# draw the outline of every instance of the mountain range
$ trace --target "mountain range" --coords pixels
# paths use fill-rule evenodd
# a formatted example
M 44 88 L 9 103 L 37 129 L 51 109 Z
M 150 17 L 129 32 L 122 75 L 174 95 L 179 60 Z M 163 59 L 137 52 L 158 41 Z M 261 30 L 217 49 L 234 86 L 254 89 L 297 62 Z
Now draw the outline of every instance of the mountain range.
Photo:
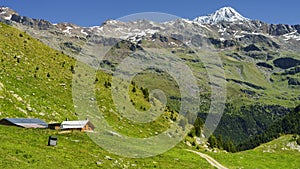
M 74 68 L 74 58 L 90 65 L 103 68 L 106 72 L 101 72 L 95 81 L 101 91 L 97 99 L 103 100 L 99 106 L 106 116 L 116 121 L 120 121 L 123 117 L 109 115 L 117 110 L 113 108 L 109 92 L 111 76 L 123 59 L 129 56 L 133 58 L 141 57 L 146 63 L 152 56 L 130 55 L 135 52 L 154 51 L 161 49 L 165 53 L 176 56 L 189 66 L 197 80 L 200 90 L 201 104 L 198 116 L 204 123 L 209 108 L 212 87 L 218 88 L 218 81 L 226 81 L 226 102 L 223 116 L 214 134 L 219 141 L 225 143 L 218 147 L 229 151 L 228 146 L 232 144 L 240 151 L 258 146 L 260 144 L 278 137 L 282 134 L 300 134 L 293 118 L 298 118 L 297 114 L 300 103 L 300 25 L 274 24 L 269 24 L 262 21 L 252 20 L 243 16 L 231 7 L 224 7 L 209 15 L 196 17 L 194 20 L 178 19 L 166 22 L 157 22 L 146 20 L 137 20 L 126 22 L 115 20 L 107 20 L 99 26 L 84 27 L 71 23 L 59 23 L 55 24 L 42 19 L 35 19 L 20 15 L 15 11 L 7 7 L 0 7 L 0 21 L 23 32 L 13 36 L 18 40 L 10 42 L 6 36 L 12 36 L 13 33 L 3 33 L 3 38 L 8 41 L 3 44 L 3 61 L 5 56 L 11 57 L 3 68 L 11 68 L 15 74 L 22 74 L 22 78 L 17 75 L 17 80 L 6 72 L 2 72 L 0 82 L 0 89 L 6 86 L 11 90 L 15 87 L 25 88 L 21 91 L 5 92 L 6 95 L 13 96 L 11 100 L 25 98 L 21 101 L 11 101 L 12 109 L 17 112 L 9 115 L 22 116 L 28 115 L 45 119 L 49 121 L 65 119 L 66 115 L 74 118 L 78 117 L 72 107 L 71 101 L 67 99 L 71 91 L 71 85 L 70 76 L 76 74 Z M 144 96 L 146 89 L 153 90 L 158 86 L 165 90 L 168 102 L 165 119 L 170 121 L 176 119 L 174 113 L 180 110 L 180 96 L 178 86 L 173 78 L 161 71 L 156 69 L 139 74 L 134 79 L 131 88 L 137 94 L 131 94 L 132 102 L 138 109 L 145 110 L 149 105 L 149 100 Z M 204 65 L 198 53 L 206 55 L 212 54 L 203 52 L 205 45 L 209 45 L 209 49 L 220 58 L 222 65 L 211 63 Z M 38 81 L 25 81 L 29 84 L 22 86 L 21 81 L 27 71 L 34 73 L 30 78 L 42 76 Z M 207 71 L 224 69 L 224 77 L 212 74 L 217 81 L 211 81 Z M 39 100 L 32 99 L 32 93 L 27 93 L 26 90 L 31 91 L 35 83 L 40 86 L 41 91 L 36 90 L 37 95 L 41 95 Z M 54 52 L 34 40 L 34 46 L 27 47 L 30 38 L 34 38 L 52 48 Z M 157 130 L 147 126 L 148 131 L 141 126 L 142 135 L 152 134 Z M 191 131 L 188 140 L 204 136 L 198 133 L 196 129 Z M 121 122 L 128 134 L 131 128 L 134 132 L 140 132 L 130 127 L 131 122 Z M 29 66 L 13 67 L 24 60 L 35 69 L 31 70 Z M 21 52 L 16 54 L 13 49 L 14 43 L 20 47 Z M 6 112 L 6 108 L 0 107 L 0 112 Z M 46 51 L 50 51 L 50 54 L 42 54 Z M 58 72 L 64 72 L 61 77 Z M 292 129 L 287 131 L 286 126 Z M 27 39 L 19 40 L 25 36 Z M 8 115 L 3 113 L 0 117 Z M 34 54 L 35 49 L 39 54 Z M 104 50 L 105 56 L 101 55 Z M 52 88 L 48 91 L 47 86 Z M 51 110 L 52 114 L 47 114 Z M 201 128 L 201 133 L 205 129 Z M 105 82 L 104 86 L 100 83 Z M 51 93 L 52 89 L 56 91 Z M 61 91 L 62 87 L 65 91 Z
M 6 7 L 0 7 L 0 14 L 2 21 L 20 26 L 24 30 L 28 29 L 29 33 L 34 30 L 45 31 L 72 37 L 80 37 L 85 38 L 89 36 L 95 35 L 107 37 L 115 37 L 122 35 L 120 38 L 126 39 L 133 38 L 137 36 L 144 36 L 145 34 L 152 35 L 155 33 L 171 31 L 180 26 L 191 32 L 191 33 L 210 34 L 218 40 L 223 41 L 243 41 L 249 36 L 258 36 L 260 35 L 267 39 L 273 40 L 279 43 L 285 43 L 292 44 L 300 40 L 300 25 L 272 24 L 267 24 L 261 21 L 255 21 L 244 17 L 231 7 L 225 7 L 218 10 L 214 13 L 207 16 L 202 16 L 198 17 L 193 20 L 182 19 L 161 23 L 156 23 L 144 20 L 128 22 L 123 22 L 115 20 L 109 20 L 105 22 L 100 26 L 87 27 L 83 27 L 70 23 L 63 23 L 53 24 L 42 19 L 34 19 L 19 15 L 18 13 L 11 9 Z M 290 45 L 282 45 L 287 47 Z M 195 29 L 192 31 L 189 29 Z M 291 47 L 291 49 L 296 49 Z

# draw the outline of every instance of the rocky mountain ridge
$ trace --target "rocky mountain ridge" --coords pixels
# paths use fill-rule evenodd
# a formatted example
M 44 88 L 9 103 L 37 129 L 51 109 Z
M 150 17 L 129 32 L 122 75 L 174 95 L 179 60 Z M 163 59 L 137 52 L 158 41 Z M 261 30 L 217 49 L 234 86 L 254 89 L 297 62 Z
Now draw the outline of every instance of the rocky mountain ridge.
M 254 37 L 264 38 L 277 39 L 278 43 L 288 43 L 292 41 L 292 43 L 298 42 L 300 39 L 300 25 L 272 24 L 267 24 L 261 21 L 255 21 L 244 17 L 237 12 L 233 8 L 227 7 L 221 8 L 213 14 L 206 16 L 201 16 L 194 19 L 193 21 L 185 19 L 180 19 L 168 22 L 158 23 L 151 21 L 142 20 L 129 22 L 123 22 L 115 20 L 111 20 L 105 21 L 101 26 L 87 27 L 83 27 L 68 23 L 63 23 L 53 24 L 42 19 L 34 19 L 23 16 L 6 7 L 0 7 L 0 17 L 3 22 L 20 25 L 37 30 L 48 30 L 48 31 L 74 37 L 78 36 L 84 38 L 95 35 L 109 37 L 118 37 L 118 38 L 135 40 L 134 37 L 137 39 L 148 34 L 152 35 L 155 33 L 164 33 L 174 31 L 174 28 L 184 29 L 191 33 L 198 34 L 214 38 L 221 41 L 229 40 L 240 41 L 248 40 Z

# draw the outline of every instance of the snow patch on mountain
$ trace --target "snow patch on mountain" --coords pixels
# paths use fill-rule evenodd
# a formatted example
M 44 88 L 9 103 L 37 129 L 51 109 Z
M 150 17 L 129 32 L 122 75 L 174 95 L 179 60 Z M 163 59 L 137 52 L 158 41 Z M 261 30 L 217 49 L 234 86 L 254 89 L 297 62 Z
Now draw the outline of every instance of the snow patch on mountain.
M 12 15 L 7 15 L 9 16 L 3 18 L 6 20 L 10 20 L 12 17 Z
M 295 32 L 288 33 L 283 35 L 283 36 L 285 39 L 283 40 L 287 41 L 291 39 L 293 39 L 297 41 L 300 41 L 300 35 L 296 32 L 298 31 L 293 31 Z
M 85 29 L 81 29 L 81 33 L 87 36 L 88 36 L 88 33 L 83 30 Z
M 66 30 L 63 30 L 64 34 L 65 33 L 71 34 L 70 30 L 74 29 L 73 28 L 69 26 L 66 27 Z
M 17 13 L 7 7 L 0 7 L 0 16 L 2 16 L 2 18 L 6 20 L 10 20 L 12 16 L 12 14 L 13 14 Z
M 217 24 L 217 23 L 225 21 L 226 22 L 231 22 L 244 21 L 248 21 L 249 19 L 244 17 L 240 14 L 234 9 L 230 7 L 223 7 L 212 14 L 205 16 L 201 16 L 194 19 L 194 21 L 199 22 L 205 24 Z
M 2 11 L 1 10 L 0 15 L 2 15 L 6 14 L 6 11 Z

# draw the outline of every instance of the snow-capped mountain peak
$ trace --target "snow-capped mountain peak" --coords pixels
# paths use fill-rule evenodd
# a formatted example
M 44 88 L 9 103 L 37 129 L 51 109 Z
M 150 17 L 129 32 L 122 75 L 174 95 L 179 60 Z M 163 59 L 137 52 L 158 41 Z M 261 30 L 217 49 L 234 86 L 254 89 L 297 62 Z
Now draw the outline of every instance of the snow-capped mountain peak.
M 245 21 L 250 19 L 244 17 L 240 14 L 234 9 L 230 7 L 223 7 L 212 14 L 205 16 L 201 16 L 194 19 L 194 21 L 199 22 L 205 24 L 215 24 L 223 21 L 228 22 Z
M 15 11 L 7 7 L 1 6 L 0 7 L 0 17 L 6 20 L 10 20 L 13 14 L 17 14 Z

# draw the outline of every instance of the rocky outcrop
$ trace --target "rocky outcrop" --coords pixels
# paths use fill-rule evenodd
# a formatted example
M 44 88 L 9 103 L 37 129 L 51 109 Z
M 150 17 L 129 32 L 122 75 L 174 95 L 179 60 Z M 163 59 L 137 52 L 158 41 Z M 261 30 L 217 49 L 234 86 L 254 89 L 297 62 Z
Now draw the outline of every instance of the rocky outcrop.
M 239 84 L 243 84 L 255 89 L 260 90 L 264 90 L 265 88 L 251 83 L 238 80 L 234 79 L 226 79 L 226 81 L 231 81 Z
M 300 25 L 294 25 L 295 30 L 296 29 L 299 34 L 300 34 Z
M 258 66 L 264 67 L 269 69 L 273 69 L 273 66 L 267 63 L 263 62 L 256 63 L 257 67 Z
M 252 44 L 250 45 L 249 45 L 243 49 L 245 52 L 256 51 L 260 51 L 262 50 L 255 45 L 256 44 Z
M 275 66 L 280 68 L 283 69 L 288 69 L 294 67 L 298 65 L 300 65 L 300 60 L 299 60 L 292 58 L 287 57 L 285 58 L 279 58 L 273 61 L 273 62 Z
M 272 24 L 269 27 L 269 31 L 268 29 L 269 34 L 274 36 L 278 36 L 293 32 L 294 30 L 294 28 L 293 27 L 289 25 L 280 24 L 276 25 Z
M 63 43 L 63 46 L 72 50 L 73 52 L 78 53 L 82 50 L 82 48 L 76 45 L 71 42 L 67 42 Z
M 248 34 L 240 38 L 238 38 L 238 40 L 239 42 L 245 44 L 253 44 L 258 43 L 267 47 L 269 47 L 279 49 L 280 47 L 281 46 L 269 38 L 263 35 L 249 34 Z
M 281 75 L 294 75 L 298 73 L 300 73 L 300 67 L 295 67 L 293 68 L 292 68 L 288 70 L 284 71 L 286 72 L 281 73 Z
M 157 33 L 155 33 L 152 35 L 152 39 L 159 39 L 161 43 L 162 42 L 169 42 L 169 41 L 168 37 L 162 35 Z
M 221 48 L 225 48 L 237 46 L 239 44 L 234 40 L 223 40 L 223 41 L 218 39 L 212 38 L 208 38 L 209 42 L 215 46 L 216 47 Z
M 44 20 L 42 20 L 32 19 L 24 16 L 20 16 L 16 14 L 13 14 L 11 18 L 11 20 L 18 23 L 22 23 L 22 24 L 27 26 L 36 28 L 40 30 L 47 30 L 55 27 L 49 22 Z
M 299 80 L 294 78 L 290 78 L 288 81 L 288 85 L 300 85 L 300 81 Z

